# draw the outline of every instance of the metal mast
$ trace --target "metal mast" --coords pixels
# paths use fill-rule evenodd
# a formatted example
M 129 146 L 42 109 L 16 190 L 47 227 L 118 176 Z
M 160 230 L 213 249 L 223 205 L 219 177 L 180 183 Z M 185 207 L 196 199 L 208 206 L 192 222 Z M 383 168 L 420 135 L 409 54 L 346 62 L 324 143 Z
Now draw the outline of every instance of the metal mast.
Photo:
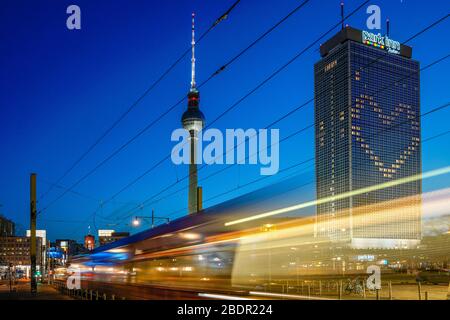
M 195 90 L 196 86 L 195 77 L 195 34 L 195 14 L 193 11 L 192 16 L 192 33 L 191 48 L 192 52 L 191 65 L 191 91 Z

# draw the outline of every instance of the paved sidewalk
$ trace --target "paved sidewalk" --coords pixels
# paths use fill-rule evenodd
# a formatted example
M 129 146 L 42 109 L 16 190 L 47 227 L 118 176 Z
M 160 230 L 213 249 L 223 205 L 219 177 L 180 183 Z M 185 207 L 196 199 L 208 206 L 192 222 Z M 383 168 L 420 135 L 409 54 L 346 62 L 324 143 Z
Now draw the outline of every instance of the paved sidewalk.
M 30 291 L 30 282 L 19 282 L 14 286 L 17 291 L 10 292 L 9 281 L 8 283 L 2 282 L 0 285 L 0 300 L 72 300 L 72 298 L 68 296 L 62 294 L 55 289 L 51 286 L 46 284 L 38 284 L 38 291 L 37 295 L 33 296 Z

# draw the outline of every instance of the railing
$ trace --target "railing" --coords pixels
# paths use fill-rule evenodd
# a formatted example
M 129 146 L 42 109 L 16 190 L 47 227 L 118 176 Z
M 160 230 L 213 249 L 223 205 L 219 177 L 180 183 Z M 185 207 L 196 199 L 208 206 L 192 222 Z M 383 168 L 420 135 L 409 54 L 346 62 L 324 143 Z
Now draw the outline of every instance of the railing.
M 66 284 L 66 281 L 58 280 L 48 280 L 49 284 L 56 288 L 59 292 L 70 297 L 74 299 L 85 300 L 117 300 L 118 296 L 114 294 L 109 295 L 105 293 L 90 289 L 69 289 Z M 125 300 L 125 297 L 122 297 L 118 300 Z
M 349 299 L 393 300 L 396 299 L 404 299 L 396 291 L 392 281 L 383 281 L 380 289 L 369 290 L 366 285 L 366 279 L 358 281 L 352 281 L 347 279 L 319 280 L 291 280 L 279 280 L 261 284 L 258 291 L 266 293 L 275 293 L 281 296 L 286 295 L 286 298 L 298 296 L 304 298 L 312 299 L 325 297 L 340 300 Z M 413 284 L 411 283 L 404 284 L 411 287 L 411 292 L 416 292 L 410 294 L 409 298 L 420 300 L 428 300 L 431 293 L 423 289 L 423 284 L 418 282 Z M 255 289 L 244 286 L 244 288 L 254 292 Z M 450 299 L 450 284 L 449 282 L 448 295 L 448 299 Z
M 298 280 L 274 281 L 270 283 L 265 283 L 259 286 L 260 289 L 250 288 L 246 288 L 248 293 L 257 291 L 261 293 L 272 294 L 281 294 L 280 297 L 286 299 L 298 297 L 312 299 L 321 299 L 321 298 L 342 300 L 349 299 L 391 300 L 398 299 L 405 299 L 395 290 L 393 290 L 393 281 L 383 281 L 380 290 L 369 290 L 363 281 L 356 288 L 354 281 L 352 288 L 348 279 L 331 280 Z M 67 289 L 66 281 L 60 280 L 51 280 L 48 282 L 60 292 L 75 299 L 86 300 L 126 300 L 124 296 L 117 294 L 120 290 L 115 293 L 111 293 L 115 289 L 109 290 L 109 293 L 103 292 L 96 289 Z M 411 287 L 409 298 L 421 300 L 428 300 L 430 296 L 430 292 L 426 291 L 421 283 L 419 282 L 414 284 L 410 283 L 405 284 Z M 448 289 L 449 294 L 447 298 L 450 299 L 450 283 Z M 415 289 L 415 293 L 412 293 Z

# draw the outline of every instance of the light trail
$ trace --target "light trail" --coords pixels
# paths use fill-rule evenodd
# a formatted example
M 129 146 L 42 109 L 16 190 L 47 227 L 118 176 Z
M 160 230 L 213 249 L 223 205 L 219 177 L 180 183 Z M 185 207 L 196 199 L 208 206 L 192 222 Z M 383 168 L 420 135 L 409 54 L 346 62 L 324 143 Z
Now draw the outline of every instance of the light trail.
M 340 200 L 359 195 L 383 189 L 397 186 L 403 184 L 409 183 L 434 177 L 450 173 L 450 166 L 442 168 L 426 172 L 426 173 L 414 175 L 376 185 L 367 187 L 333 196 L 307 202 L 279 209 L 248 217 L 224 223 L 228 226 L 260 219 L 301 209 L 326 203 L 328 202 Z
M 200 293 L 199 292 L 198 296 L 204 298 L 208 298 L 226 300 L 256 300 L 254 299 L 246 298 L 242 297 L 225 295 L 218 294 Z
M 253 291 L 248 292 L 252 295 L 267 297 L 278 298 L 290 299 L 303 300 L 337 300 L 335 299 L 321 297 L 317 297 L 300 295 L 281 294 L 264 292 Z
M 366 254 L 373 257 L 373 263 L 380 263 L 384 258 L 393 265 L 428 262 L 438 263 L 448 260 L 450 239 L 447 233 L 450 227 L 450 188 L 423 193 L 419 203 L 414 196 L 394 200 L 384 203 L 382 207 L 377 204 L 359 207 L 353 212 L 353 230 L 357 232 L 378 227 L 386 229 L 386 238 L 378 239 L 382 241 L 370 244 L 361 251 L 359 247 L 349 242 L 336 241 L 328 236 L 316 236 L 317 230 L 328 227 L 327 222 L 316 222 L 311 219 L 299 218 L 294 220 L 277 223 L 275 228 L 269 232 L 262 232 L 242 238 L 237 248 L 233 262 L 232 285 L 256 290 L 255 283 L 261 285 L 262 281 L 275 282 L 284 285 L 290 281 L 295 286 L 295 278 L 315 276 L 319 277 L 336 275 L 336 270 L 345 268 L 349 275 L 360 272 L 363 265 L 370 262 L 356 258 Z M 401 238 L 397 237 L 399 241 L 391 244 L 388 237 L 395 238 L 395 234 L 406 224 L 410 223 L 411 216 L 408 212 L 417 212 L 421 212 L 422 228 L 429 230 L 422 232 L 423 236 L 419 243 L 408 244 Z M 349 223 L 349 217 L 341 217 L 334 220 L 334 225 L 341 225 L 345 222 Z M 273 281 L 266 279 L 271 271 Z M 340 216 L 339 212 L 335 215 Z

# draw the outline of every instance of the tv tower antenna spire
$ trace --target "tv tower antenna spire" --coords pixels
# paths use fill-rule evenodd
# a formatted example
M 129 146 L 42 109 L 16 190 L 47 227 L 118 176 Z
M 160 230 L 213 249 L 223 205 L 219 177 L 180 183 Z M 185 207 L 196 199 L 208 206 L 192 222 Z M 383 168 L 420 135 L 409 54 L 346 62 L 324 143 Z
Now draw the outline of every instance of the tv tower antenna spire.
M 191 45 L 192 49 L 191 68 L 191 91 L 195 89 L 196 88 L 195 73 L 195 28 L 195 14 L 193 11 L 192 16 L 192 38 Z

